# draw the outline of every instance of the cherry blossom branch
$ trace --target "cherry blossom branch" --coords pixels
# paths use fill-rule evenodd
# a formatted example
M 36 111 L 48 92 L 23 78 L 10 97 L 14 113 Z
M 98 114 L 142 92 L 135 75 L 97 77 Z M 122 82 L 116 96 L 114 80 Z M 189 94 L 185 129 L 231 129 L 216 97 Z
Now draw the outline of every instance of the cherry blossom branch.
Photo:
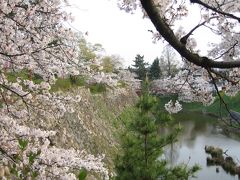
M 184 36 L 180 39 L 180 42 L 184 44 L 185 46 L 187 44 L 187 40 L 190 36 L 190 34 L 191 36 L 193 32 L 200 27 L 206 25 L 204 24 L 212 19 L 217 18 L 217 16 L 215 16 L 208 19 L 210 20 L 206 21 L 205 21 L 197 25 L 192 29 Z
M 224 105 L 226 109 L 229 113 L 230 115 L 230 111 L 226 103 L 222 97 L 220 93 L 216 84 L 215 79 L 212 75 L 210 70 L 208 68 L 207 71 L 212 80 L 214 86 L 217 92 L 218 96 L 220 100 Z
M 219 10 L 218 9 L 211 6 L 205 3 L 200 0 L 190 0 L 191 3 L 195 3 L 201 5 L 206 8 L 209 9 L 211 9 L 213 11 L 223 15 L 231 18 L 237 20 L 240 24 L 240 18 L 232 14 L 224 12 L 225 11 Z
M 219 57 L 214 58 L 214 60 L 220 59 L 222 57 L 226 54 L 230 52 L 231 50 L 235 48 L 236 45 L 238 45 L 238 41 L 236 39 L 236 42 L 228 49 L 223 53 L 218 56 Z
M 29 94 L 31 93 L 29 92 L 27 93 L 22 95 L 8 87 L 8 86 L 5 85 L 0 83 L 0 87 L 1 86 L 5 89 L 6 89 L 10 91 L 16 95 L 22 98 L 23 98 Z
M 222 102 L 224 104 L 225 108 L 230 116 L 230 117 L 234 119 L 234 117 L 233 117 L 227 104 L 223 98 L 222 97 L 216 84 L 215 79 L 212 75 L 210 70 L 208 69 L 206 69 L 208 73 L 212 80 L 214 86 L 216 90 L 218 96 L 220 100 L 220 104 Z M 235 128 L 239 129 L 239 127 L 236 127 L 232 125 L 231 120 L 230 121 L 230 126 Z M 239 126 L 240 124 L 240 122 L 236 121 L 238 124 Z
M 33 51 L 30 53 L 33 54 L 38 53 L 38 52 L 47 50 L 48 49 L 53 49 L 54 47 L 58 47 L 64 44 L 56 44 L 49 46 L 49 45 L 45 47 L 40 48 Z M 9 54 L 1 52 L 0 53 L 0 54 L 8 57 L 14 57 L 26 55 L 28 53 L 13 54 Z
M 238 81 L 234 81 L 230 79 L 225 75 L 222 74 L 218 72 L 213 69 L 209 69 L 211 72 L 220 77 L 228 81 L 229 82 L 230 82 L 234 85 L 235 85 L 240 82 Z
M 8 158 L 14 163 L 16 164 L 17 163 L 13 157 L 7 153 L 4 149 L 0 147 L 0 152 Z
M 207 68 L 229 68 L 240 67 L 240 60 L 232 61 L 215 61 L 207 57 L 201 56 L 199 54 L 193 53 L 185 47 L 175 35 L 173 31 L 161 16 L 159 12 L 157 7 L 155 5 L 153 0 L 141 0 L 141 4 L 150 19 L 157 30 L 168 43 L 183 57 L 188 61 L 191 62 L 196 65 Z
M 7 111 L 10 112 L 9 105 L 6 99 L 4 94 L 3 93 L 2 91 L 1 93 L 2 99 L 6 105 Z
M 177 94 L 181 91 L 182 88 L 183 88 L 186 83 L 188 83 L 190 85 L 188 81 L 188 76 L 190 75 L 191 71 L 188 69 L 188 73 L 185 80 L 182 84 L 180 84 L 181 87 L 180 87 L 180 89 L 178 90 Z M 191 86 L 190 87 L 191 87 Z

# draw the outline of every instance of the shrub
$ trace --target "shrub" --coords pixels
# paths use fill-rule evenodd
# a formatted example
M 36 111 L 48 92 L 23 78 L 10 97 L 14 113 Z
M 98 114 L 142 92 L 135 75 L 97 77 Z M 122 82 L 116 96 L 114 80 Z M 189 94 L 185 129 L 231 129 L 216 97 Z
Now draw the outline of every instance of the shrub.
M 93 94 L 106 92 L 107 89 L 105 84 L 101 83 L 93 83 L 95 84 L 91 84 L 87 87 L 89 88 L 91 93 L 93 93 Z

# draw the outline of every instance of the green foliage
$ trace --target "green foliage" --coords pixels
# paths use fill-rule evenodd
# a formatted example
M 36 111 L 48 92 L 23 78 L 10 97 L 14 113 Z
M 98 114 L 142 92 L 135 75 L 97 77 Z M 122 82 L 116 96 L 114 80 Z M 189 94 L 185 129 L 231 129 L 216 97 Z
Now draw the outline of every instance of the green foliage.
M 28 141 L 23 139 L 18 139 L 18 143 L 19 147 L 21 150 L 22 151 L 24 151 L 26 148 L 28 144 Z
M 80 75 L 76 76 L 70 76 L 66 78 L 57 78 L 56 82 L 51 87 L 51 91 L 53 92 L 60 91 L 66 91 L 72 88 L 85 85 L 85 77 L 84 77 Z M 32 73 L 28 70 L 21 70 L 23 71 L 15 72 L 8 72 L 6 73 L 7 79 L 11 82 L 16 82 L 17 77 L 19 77 L 22 79 L 26 79 L 31 80 L 35 83 L 38 84 L 42 82 L 43 81 L 42 77 L 36 74 L 30 74 Z M 0 105 L 1 107 L 1 103 L 0 101 Z
M 14 18 L 16 14 L 16 12 L 15 14 L 12 10 L 11 12 L 7 14 L 7 17 L 12 18 Z
M 149 72 L 149 76 L 151 80 L 159 79 L 161 76 L 161 71 L 160 67 L 159 60 L 157 57 L 153 62 L 151 66 L 150 67 Z
M 36 179 L 39 174 L 37 170 L 34 167 L 33 169 L 33 165 L 35 161 L 41 153 L 41 151 L 40 150 L 35 153 L 31 151 L 26 154 L 28 159 L 28 163 L 24 163 L 21 167 L 19 164 L 22 164 L 23 160 L 23 155 L 25 152 L 29 143 L 29 141 L 27 140 L 22 139 L 18 139 L 18 146 L 20 150 L 19 153 L 11 157 L 12 160 L 14 160 L 10 162 L 12 163 L 8 163 L 8 167 L 10 170 L 10 177 L 6 177 L 8 178 L 15 179 Z M 0 150 L 3 154 L 5 153 L 1 148 Z
M 90 88 L 90 92 L 94 94 L 106 92 L 107 89 L 105 84 L 101 83 L 95 83 L 88 85 L 89 90 Z
M 79 58 L 82 59 L 86 61 L 93 61 L 97 58 L 98 54 L 98 52 L 104 51 L 104 49 L 101 44 L 97 43 L 96 44 L 92 44 L 88 42 L 87 41 L 84 37 L 81 37 L 79 41 L 79 47 L 80 51 L 79 54 Z
M 240 112 L 240 106 L 239 108 L 240 98 L 240 93 L 239 93 L 235 96 L 234 97 L 226 96 L 225 94 L 221 93 L 221 95 L 227 105 L 228 105 L 229 109 L 239 112 Z M 207 107 L 205 107 L 206 111 L 209 112 L 217 114 L 219 114 L 221 109 L 222 113 L 223 114 L 221 115 L 226 116 L 228 115 L 228 111 L 227 113 L 226 109 L 222 103 L 220 107 L 220 99 L 217 95 L 216 98 L 214 102 L 214 103 Z
M 26 79 L 31 80 L 35 83 L 38 84 L 42 82 L 43 81 L 42 77 L 36 74 L 34 74 L 30 71 L 25 69 L 17 72 L 8 72 L 7 71 L 6 76 L 8 80 L 8 81 L 12 82 L 16 82 L 17 78 L 20 78 L 26 80 Z
M 135 118 L 137 111 L 137 110 L 136 106 L 132 106 L 127 108 L 118 116 L 117 120 L 119 123 L 119 120 L 124 127 L 129 127 L 129 124 L 132 120 L 133 119 Z M 117 122 L 116 124 L 118 124 Z
M 84 86 L 85 84 L 85 78 L 82 76 L 70 76 L 69 78 L 71 82 L 71 85 L 74 86 Z
M 184 164 L 180 165 L 179 165 L 169 169 L 167 173 L 165 175 L 161 176 L 163 178 L 161 179 L 172 180 L 186 180 L 190 178 L 188 177 L 196 177 L 192 174 L 194 174 L 201 169 L 198 165 L 194 165 L 193 167 L 189 168 Z
M 114 65 L 112 60 L 110 56 L 106 56 L 102 58 L 102 64 L 101 64 L 103 67 L 103 72 L 108 73 L 112 73 L 114 69 Z
M 148 89 L 148 82 L 144 82 L 142 89 L 142 95 L 139 100 L 134 111 L 131 111 L 125 118 L 133 118 L 129 120 L 129 122 L 125 123 L 126 127 L 126 131 L 124 131 L 121 137 L 122 151 L 117 157 L 115 161 L 116 165 L 117 180 L 126 180 L 130 179 L 139 180 L 154 180 L 160 177 L 170 177 L 170 174 L 175 174 L 179 179 L 191 176 L 195 172 L 188 168 L 182 169 L 180 167 L 173 169 L 167 167 L 167 161 L 159 159 L 163 152 L 163 147 L 176 141 L 177 134 L 181 131 L 181 127 L 176 127 L 173 133 L 167 135 L 161 136 L 159 133 L 159 127 L 156 122 L 164 122 L 164 119 L 157 121 L 160 116 L 155 116 L 155 107 L 157 103 L 156 98 L 150 95 Z M 165 118 L 163 115 L 162 118 Z M 173 171 L 174 173 L 170 172 Z
M 196 102 L 187 103 L 181 102 L 183 106 L 183 110 L 186 111 L 196 111 L 214 114 L 217 115 L 219 115 L 221 111 L 222 116 L 228 116 L 228 111 L 227 113 L 226 109 L 223 104 L 220 107 L 220 101 L 218 96 L 216 96 L 214 103 L 209 106 L 204 106 L 202 103 Z M 240 112 L 240 105 L 239 107 L 240 99 L 240 93 L 233 97 L 227 96 L 222 93 L 221 94 L 221 95 L 227 105 L 228 105 L 229 109 L 239 112 Z M 158 106 L 159 109 L 164 109 L 164 104 L 168 102 L 170 99 L 174 99 L 177 97 L 171 96 L 163 96 L 159 97 L 160 101 L 158 102 L 160 102 Z
M 51 90 L 52 92 L 61 91 L 66 91 L 70 89 L 75 87 L 84 86 L 85 84 L 85 78 L 82 76 L 71 76 L 67 78 L 58 78 L 55 83 L 51 86 Z
M 28 156 L 29 160 L 29 164 L 31 165 L 35 162 L 34 161 L 37 157 L 38 156 L 41 154 L 41 151 L 39 151 L 36 153 L 30 152 Z
M 80 170 L 78 176 L 78 180 L 85 180 L 87 176 L 87 170 L 83 168 L 83 169 Z
M 147 73 L 147 66 L 148 64 L 144 62 L 144 56 L 142 56 L 138 54 L 135 58 L 134 63 L 136 64 L 132 65 L 133 67 L 134 68 L 129 68 L 130 71 L 134 73 L 136 73 L 138 79 L 143 80 L 145 80 Z
M 119 80 L 117 84 L 118 87 L 123 88 L 127 87 L 128 85 L 125 81 L 121 80 Z
M 55 85 L 54 83 L 51 87 L 51 91 L 54 92 L 62 90 L 60 91 L 66 91 L 70 89 L 71 87 L 71 83 L 70 79 L 66 78 L 58 78 L 55 83 Z
M 92 44 L 87 42 L 86 39 L 85 39 L 82 37 L 79 42 L 79 50 L 80 48 L 79 56 L 80 58 L 86 61 L 93 61 L 97 56 L 97 54 L 95 54 L 99 51 L 102 51 L 103 49 L 101 44 L 96 44 L 92 45 Z
M 59 40 L 57 39 L 55 39 L 48 43 L 48 46 L 54 46 L 58 44 Z
M 99 69 L 99 65 L 94 64 L 90 64 L 90 69 L 94 71 L 98 71 Z

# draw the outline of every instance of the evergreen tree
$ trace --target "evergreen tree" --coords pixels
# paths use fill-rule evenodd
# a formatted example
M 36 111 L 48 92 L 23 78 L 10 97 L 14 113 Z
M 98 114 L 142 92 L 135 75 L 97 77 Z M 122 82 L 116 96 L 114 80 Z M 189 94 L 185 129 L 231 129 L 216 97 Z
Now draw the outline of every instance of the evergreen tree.
M 149 76 L 151 80 L 158 79 L 159 79 L 161 75 L 161 71 L 160 67 L 159 60 L 157 57 L 153 62 L 150 68 L 149 72 Z
M 178 128 L 171 134 L 162 138 L 159 133 L 159 128 L 156 123 L 157 122 L 153 112 L 156 104 L 156 98 L 150 95 L 148 88 L 149 87 L 148 82 L 144 82 L 142 89 L 142 95 L 139 101 L 136 106 L 136 111 L 135 118 L 126 125 L 126 132 L 123 133 L 122 140 L 122 154 L 116 157 L 116 174 L 117 172 L 116 180 L 143 180 L 170 179 L 168 180 L 182 179 L 182 180 L 186 179 L 196 171 L 197 167 L 194 166 L 193 168 L 189 169 L 184 166 L 183 167 L 179 166 L 175 168 L 168 168 L 165 160 L 159 160 L 163 152 L 163 147 L 174 142 L 178 133 L 180 129 Z
M 145 79 L 147 73 L 147 69 L 148 63 L 145 63 L 144 60 L 144 56 L 142 56 L 138 54 L 136 55 L 138 56 L 136 56 L 134 61 L 132 62 L 136 63 L 132 65 L 133 67 L 134 68 L 129 68 L 130 71 L 136 73 L 138 79 L 143 80 Z

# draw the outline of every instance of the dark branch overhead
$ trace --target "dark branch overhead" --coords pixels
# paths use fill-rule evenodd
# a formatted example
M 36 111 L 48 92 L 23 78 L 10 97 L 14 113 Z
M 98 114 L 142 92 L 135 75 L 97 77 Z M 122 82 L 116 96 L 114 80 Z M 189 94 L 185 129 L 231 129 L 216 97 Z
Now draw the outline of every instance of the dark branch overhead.
M 237 20 L 239 23 L 240 21 L 240 17 L 235 16 L 234 14 L 228 13 L 225 12 L 217 8 L 211 6 L 205 3 L 200 0 L 190 0 L 191 3 L 195 3 L 200 5 L 206 8 L 206 9 L 210 9 L 215 12 L 220 14 L 226 17 L 228 17 L 232 19 Z
M 240 60 L 234 61 L 215 61 L 207 57 L 203 57 L 198 54 L 192 52 L 187 49 L 184 43 L 181 43 L 179 39 L 177 38 L 172 30 L 164 20 L 159 13 L 159 12 L 153 1 L 154 0 L 140 0 L 142 6 L 146 12 L 156 29 L 167 42 L 183 57 L 188 61 L 195 64 L 196 65 L 207 68 L 229 68 L 240 67 Z

